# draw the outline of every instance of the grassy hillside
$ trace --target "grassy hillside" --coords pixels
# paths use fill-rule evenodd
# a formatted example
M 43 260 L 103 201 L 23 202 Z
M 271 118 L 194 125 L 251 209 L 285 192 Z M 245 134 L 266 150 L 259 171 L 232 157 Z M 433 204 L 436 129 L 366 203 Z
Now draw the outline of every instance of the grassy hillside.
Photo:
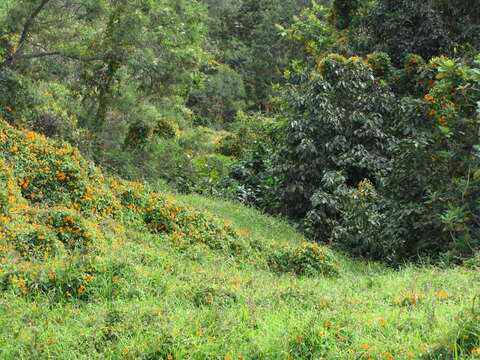
M 477 313 L 480 276 L 475 268 L 446 269 L 409 266 L 397 271 L 378 264 L 349 259 L 328 249 L 309 243 L 286 223 L 239 205 L 193 196 L 182 196 L 156 193 L 144 185 L 131 183 L 105 175 L 67 144 L 52 141 L 32 132 L 16 129 L 2 121 L 0 128 L 0 359 L 259 359 L 480 359 L 480 328 Z

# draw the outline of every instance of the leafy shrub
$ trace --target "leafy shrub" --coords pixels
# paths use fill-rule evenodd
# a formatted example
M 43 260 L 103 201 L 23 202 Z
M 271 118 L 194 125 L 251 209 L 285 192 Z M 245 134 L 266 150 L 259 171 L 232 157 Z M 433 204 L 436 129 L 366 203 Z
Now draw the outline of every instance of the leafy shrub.
M 166 139 L 173 139 L 176 135 L 176 130 L 177 126 L 174 121 L 167 119 L 166 115 L 161 113 L 155 106 L 148 104 L 135 105 L 134 110 L 130 109 L 128 111 L 130 115 L 130 125 L 125 136 L 124 145 L 127 149 L 143 149 L 148 142 L 151 141 L 153 136 Z
M 338 171 L 342 172 L 348 186 L 355 187 L 365 178 L 373 179 L 376 173 L 384 169 L 388 160 L 388 145 L 394 140 L 387 132 L 393 108 L 392 102 L 393 98 L 387 87 L 375 81 L 370 68 L 359 58 L 346 59 L 338 55 L 329 55 L 319 65 L 319 73 L 308 74 L 301 69 L 291 75 L 293 84 L 286 95 L 286 111 L 288 119 L 285 144 L 275 156 L 275 170 L 281 180 L 276 192 L 282 206 L 281 211 L 293 219 L 301 219 L 309 214 L 312 235 L 324 238 L 330 238 L 333 222 L 339 219 L 338 209 L 328 199 L 332 186 L 330 174 Z
M 195 192 L 206 194 L 217 194 L 224 190 L 224 183 L 229 171 L 229 167 L 232 163 L 232 159 L 220 154 L 212 154 L 198 157 L 192 160 L 192 162 L 196 169 L 197 177 L 193 188 Z
M 201 155 L 212 154 L 214 151 L 215 143 L 215 139 L 219 136 L 217 132 L 209 128 L 200 126 L 184 132 L 179 136 L 178 141 L 179 145 L 183 148 L 188 155 L 193 157 Z
M 49 212 L 48 219 L 50 225 L 56 230 L 58 239 L 64 244 L 66 248 L 71 250 L 88 246 L 94 242 L 100 240 L 95 237 L 99 230 L 95 231 L 95 225 L 86 221 L 74 211 L 66 209 L 58 209 L 54 208 Z
M 279 121 L 278 119 L 266 117 L 260 113 L 256 113 L 249 115 L 238 113 L 236 120 L 231 127 L 233 134 L 229 134 L 222 138 L 217 143 L 217 147 L 216 151 L 221 154 L 228 156 L 234 156 L 240 158 L 249 152 L 256 149 L 257 146 L 261 144 L 267 146 L 271 146 L 274 135 L 278 130 Z
M 281 119 L 268 118 L 260 114 L 245 115 L 240 113 L 233 127 L 233 134 L 226 136 L 217 143 L 217 151 L 224 155 L 238 157 L 230 166 L 228 176 L 223 183 L 224 189 L 223 194 L 229 198 L 233 198 L 243 203 L 271 210 L 277 209 L 277 200 L 274 195 L 277 179 L 272 170 L 273 166 L 273 155 L 282 142 L 283 124 Z
M 244 246 L 240 241 L 238 234 L 227 226 L 219 226 L 209 219 L 197 212 L 192 212 L 181 206 L 166 201 L 160 197 L 152 197 L 149 201 L 144 220 L 147 227 L 152 233 L 165 233 L 170 234 L 170 241 L 175 248 L 180 251 L 186 251 L 192 246 L 198 246 L 204 248 L 215 250 L 224 250 L 233 254 L 237 254 L 244 250 Z
M 48 257 L 54 254 L 58 246 L 58 240 L 52 230 L 47 227 L 38 225 L 36 226 L 30 226 L 26 229 L 22 229 L 19 234 L 16 235 L 14 239 L 15 243 L 15 248 L 22 256 L 27 257 L 33 256 L 34 257 Z
M 175 123 L 172 121 L 162 118 L 156 123 L 154 128 L 153 129 L 153 134 L 162 138 L 168 139 L 172 139 L 176 136 Z
M 144 147 L 149 140 L 151 135 L 152 131 L 151 127 L 147 124 L 143 122 L 138 121 L 133 124 L 129 126 L 128 131 L 125 138 L 124 145 L 127 148 L 135 149 L 136 148 L 140 149 Z
M 360 0 L 333 0 L 332 12 L 333 22 L 337 28 L 342 30 L 349 27 L 357 11 L 360 6 Z
M 112 255 L 120 246 L 133 246 L 128 237 L 155 239 L 181 251 L 222 251 L 232 256 L 240 254 L 250 246 L 247 241 L 242 241 L 232 228 L 200 213 L 192 211 L 152 191 L 149 187 L 105 176 L 92 164 L 81 157 L 78 151 L 63 143 L 47 139 L 37 133 L 15 128 L 4 122 L 0 122 L 0 181 L 2 194 L 8 207 L 3 206 L 0 221 L 0 288 L 21 296 L 46 296 L 52 301 L 67 301 L 71 299 L 87 300 L 92 298 L 121 296 L 125 285 L 135 283 L 136 270 L 119 257 Z M 131 291 L 129 296 L 134 296 L 135 291 Z
M 241 157 L 243 149 L 242 145 L 239 140 L 238 136 L 230 134 L 224 137 L 218 141 L 216 151 L 220 154 L 227 156 Z
M 315 243 L 305 242 L 298 246 L 292 247 L 281 247 L 274 252 L 269 259 L 270 266 L 277 271 L 282 272 L 290 272 L 299 275 L 305 275 L 309 276 L 318 274 L 327 275 L 333 275 L 337 274 L 337 266 L 333 257 L 329 251 Z
M 366 64 L 371 67 L 374 77 L 380 79 L 389 80 L 392 75 L 394 71 L 394 68 L 391 62 L 390 56 L 386 53 L 375 53 L 366 56 Z

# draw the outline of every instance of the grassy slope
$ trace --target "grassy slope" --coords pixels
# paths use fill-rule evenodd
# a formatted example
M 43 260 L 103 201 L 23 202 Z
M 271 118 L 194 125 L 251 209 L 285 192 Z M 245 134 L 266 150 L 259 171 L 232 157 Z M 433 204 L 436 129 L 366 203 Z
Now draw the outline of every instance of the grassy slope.
M 269 264 L 272 249 L 298 249 L 304 241 L 303 237 L 282 221 L 239 205 L 193 196 L 174 196 L 146 195 L 146 203 L 152 197 L 161 204 L 156 207 L 173 209 L 203 232 L 200 237 L 187 231 L 188 223 L 184 224 L 169 212 L 163 220 L 177 221 L 176 231 L 154 231 L 143 223 L 149 211 L 141 205 L 127 209 L 119 201 L 126 190 L 133 191 L 138 187 L 118 180 L 105 178 L 96 170 L 91 174 L 76 173 L 83 182 L 74 185 L 80 189 L 85 181 L 102 200 L 80 205 L 67 197 L 70 186 L 64 188 L 50 182 L 38 183 L 37 193 L 51 194 L 40 202 L 32 200 L 24 179 L 31 177 L 31 169 L 24 168 L 30 161 L 26 149 L 21 157 L 15 157 L 26 148 L 32 148 L 30 139 L 13 150 L 20 138 L 31 133 L 13 131 L 3 123 L 0 154 L 10 171 L 4 186 L 9 189 L 11 207 L 0 220 L 0 293 L 0 359 L 315 359 L 401 359 L 416 358 L 443 359 L 475 359 L 480 333 L 471 311 L 480 282 L 478 271 L 464 268 L 448 269 L 408 267 L 400 271 L 394 271 L 377 264 L 352 260 L 337 254 L 338 276 L 309 276 L 273 271 Z M 62 238 L 41 211 L 61 212 L 64 207 L 69 208 L 73 216 L 95 235 L 91 245 L 87 240 L 80 248 L 69 249 L 70 243 L 58 244 L 57 252 L 49 256 L 23 254 L 15 247 L 19 238 L 41 230 L 54 236 L 54 245 Z M 200 215 L 189 208 L 211 213 L 226 220 L 240 235 L 224 235 L 221 226 L 208 215 Z M 177 237 L 179 230 L 185 231 L 188 239 L 180 241 Z M 16 227 L 18 234 L 12 239 L 10 227 Z M 65 170 L 72 171 L 72 163 L 67 163 Z M 34 230 L 19 230 L 19 224 Z M 46 139 L 36 139 L 40 143 L 51 143 Z M 52 143 L 57 152 L 62 145 Z M 225 247 L 217 246 L 219 242 L 229 243 Z M 143 196 L 149 189 L 143 189 L 138 196 Z

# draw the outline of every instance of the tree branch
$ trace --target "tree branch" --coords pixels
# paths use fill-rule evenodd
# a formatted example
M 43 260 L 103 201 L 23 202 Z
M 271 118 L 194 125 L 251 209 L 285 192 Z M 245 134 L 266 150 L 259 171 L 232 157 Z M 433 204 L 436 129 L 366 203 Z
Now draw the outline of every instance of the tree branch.
M 103 57 L 89 57 L 91 58 L 82 57 L 74 55 L 70 55 L 64 54 L 58 51 L 52 51 L 48 52 L 44 52 L 33 54 L 20 55 L 16 57 L 16 60 L 24 60 L 43 57 L 50 56 L 62 56 L 60 57 L 68 58 L 73 60 L 82 61 L 86 62 L 91 61 L 105 60 L 105 58 Z
M 61 55 L 61 53 L 59 52 L 43 52 L 45 53 L 29 54 L 25 55 L 21 55 L 17 56 L 15 60 L 20 60 L 36 58 L 44 57 L 48 56 Z
M 21 37 L 17 46 L 17 50 L 13 56 L 12 57 L 14 58 L 16 53 L 18 53 L 21 49 L 26 40 L 29 33 L 30 29 L 33 24 L 35 20 L 35 19 L 42 10 L 50 0 L 42 0 L 40 4 L 34 11 L 30 16 L 26 23 L 25 23 Z
M 30 30 L 34 23 L 36 18 L 50 0 L 42 0 L 40 4 L 32 13 L 24 25 L 22 33 L 17 45 L 16 49 L 12 56 L 0 64 L 0 68 L 6 65 L 9 65 L 19 58 L 30 31 Z

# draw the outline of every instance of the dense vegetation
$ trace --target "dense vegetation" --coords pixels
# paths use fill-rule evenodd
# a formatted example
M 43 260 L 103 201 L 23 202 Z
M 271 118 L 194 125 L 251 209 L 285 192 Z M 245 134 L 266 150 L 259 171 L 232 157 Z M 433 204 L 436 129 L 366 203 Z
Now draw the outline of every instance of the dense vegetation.
M 0 305 L 0 357 L 7 359 L 353 359 L 475 359 L 480 357 L 480 337 L 478 301 L 480 254 L 480 4 L 475 0 L 291 0 L 5 0 L 0 3 Z M 281 222 L 260 212 L 285 218 Z

